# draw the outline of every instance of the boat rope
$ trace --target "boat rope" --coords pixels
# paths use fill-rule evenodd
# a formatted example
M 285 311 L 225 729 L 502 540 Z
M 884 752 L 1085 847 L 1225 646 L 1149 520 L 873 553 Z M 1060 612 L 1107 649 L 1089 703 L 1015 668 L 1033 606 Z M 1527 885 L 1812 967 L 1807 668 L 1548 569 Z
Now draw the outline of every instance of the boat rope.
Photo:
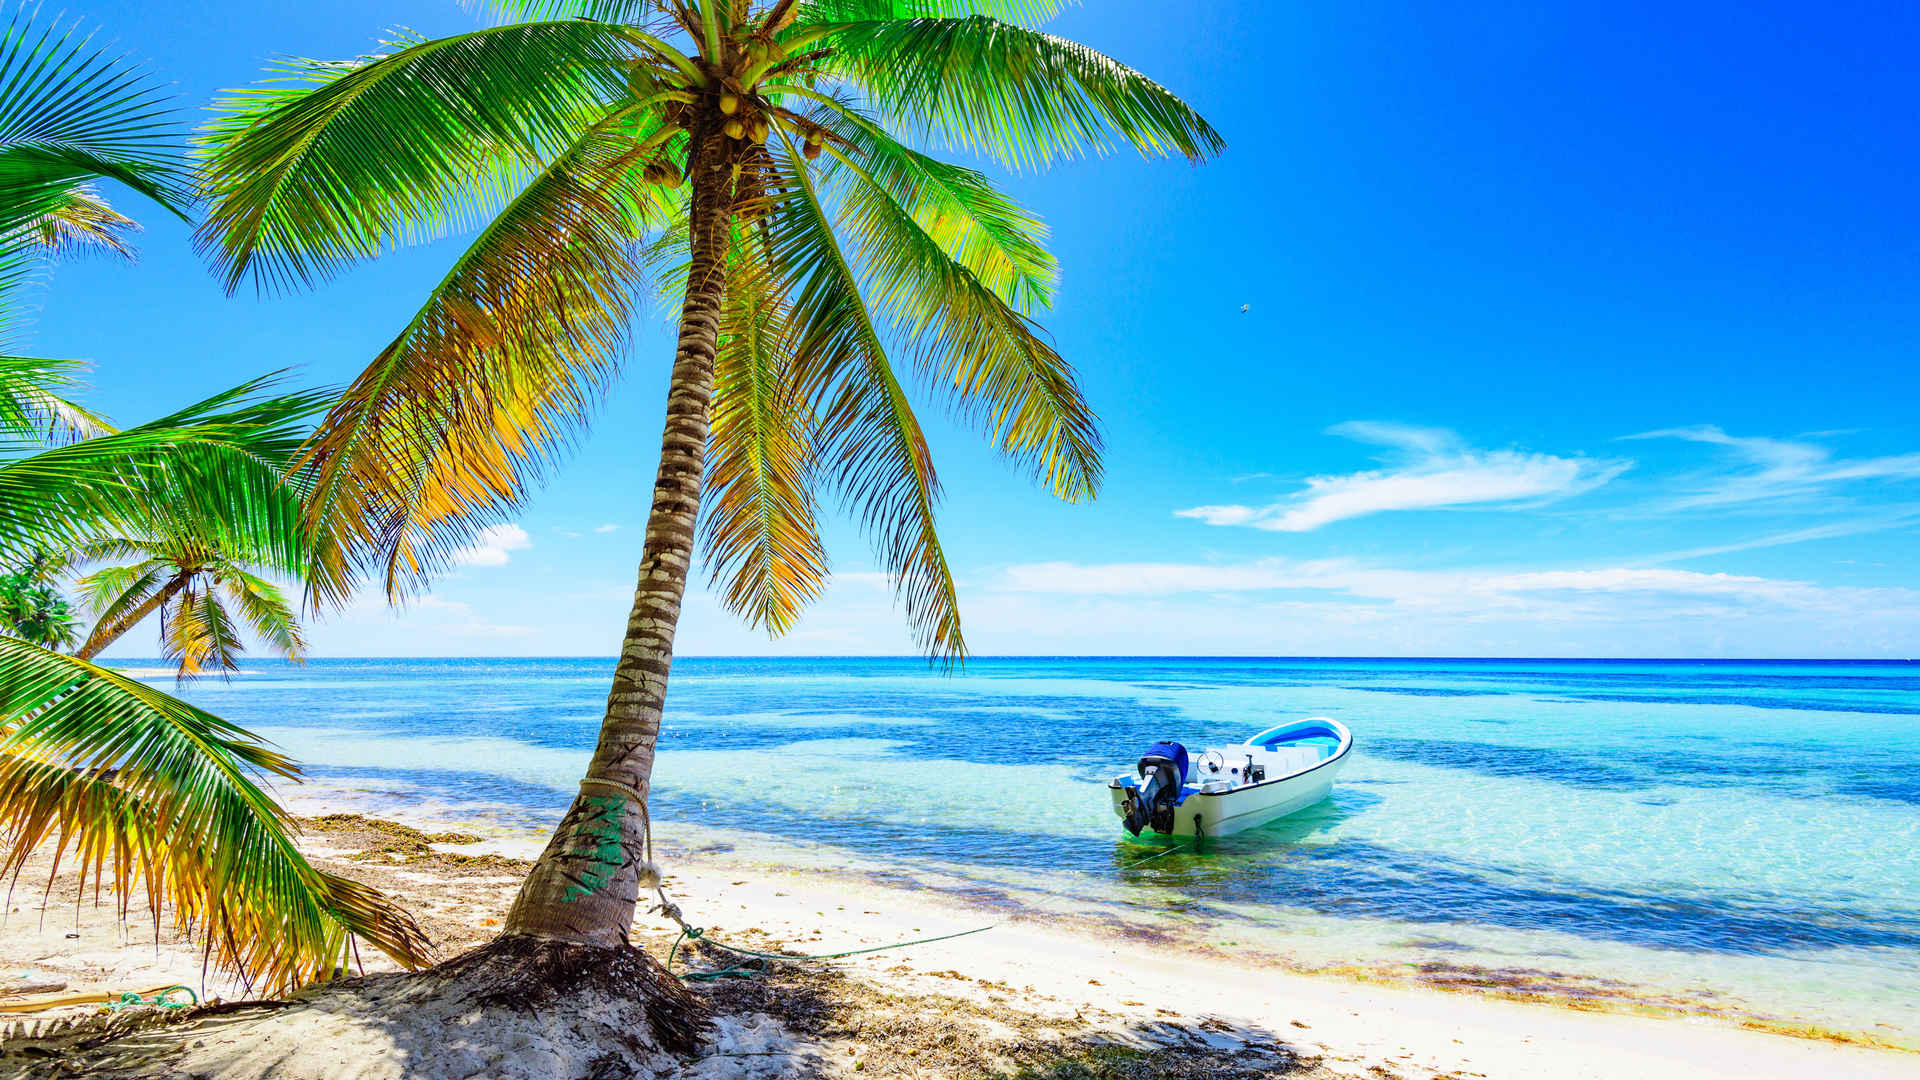
M 128 1008 L 143 1006 L 156 1006 L 167 1009 L 177 1010 L 187 1008 L 198 1003 L 198 996 L 191 988 L 176 984 L 144 994 L 129 992 L 122 993 L 118 999 L 109 1003 L 107 1007 L 111 1010 L 118 1011 Z M 189 997 L 190 1001 L 180 1002 L 169 1000 L 175 991 L 183 992 Z
M 115 1011 L 142 1006 L 156 1006 L 177 1011 L 198 1003 L 197 994 L 190 988 L 176 983 L 139 992 L 129 991 L 117 994 L 110 992 L 95 992 L 52 996 L 13 1002 L 0 1002 L 0 1013 L 35 1013 L 63 1007 L 87 1005 L 102 1006 Z M 192 1000 L 185 1002 L 169 1000 L 176 991 L 184 993 Z
M 653 873 L 652 885 L 660 902 L 657 911 L 680 927 L 680 931 L 669 951 L 666 967 L 671 975 L 674 961 L 682 944 L 691 941 L 703 941 L 719 949 L 747 958 L 747 962 L 709 971 L 690 971 L 680 977 L 685 981 L 702 982 L 730 978 L 749 978 L 765 973 L 773 961 L 796 963 L 820 962 L 954 939 L 980 933 L 995 928 L 996 923 L 954 933 L 825 954 L 798 954 L 762 952 L 734 946 L 707 936 L 704 928 L 693 926 L 686 921 L 679 906 L 669 899 L 664 890 L 663 879 L 653 858 L 650 817 L 644 796 L 634 792 L 643 822 L 643 869 Z M 594 781 L 612 786 L 626 787 L 617 782 Z
M 703 929 L 682 924 L 682 932 L 670 950 L 667 964 L 669 972 L 680 944 L 687 940 L 702 940 L 720 949 L 758 961 L 758 965 L 747 963 L 711 971 L 690 972 L 681 977 L 688 981 L 706 981 L 734 977 L 750 977 L 766 972 L 768 961 L 803 962 L 817 962 L 875 953 L 900 948 L 960 938 L 994 929 L 998 924 L 992 924 L 954 933 L 845 951 L 815 955 L 760 952 L 733 946 L 705 936 Z
M 647 795 L 639 789 L 619 781 L 608 778 L 588 777 L 579 782 L 581 787 L 596 786 L 616 790 L 632 798 L 641 808 L 644 816 Z
M 1162 850 L 1146 856 L 1127 864 L 1125 869 L 1131 869 L 1167 855 L 1188 849 L 1181 843 L 1176 843 Z
M 1197 813 L 1193 821 L 1195 830 L 1192 846 L 1188 847 L 1177 841 L 1173 844 L 1162 850 L 1126 864 L 1122 869 L 1131 869 L 1164 856 L 1183 850 L 1196 851 L 1205 838 L 1203 817 Z

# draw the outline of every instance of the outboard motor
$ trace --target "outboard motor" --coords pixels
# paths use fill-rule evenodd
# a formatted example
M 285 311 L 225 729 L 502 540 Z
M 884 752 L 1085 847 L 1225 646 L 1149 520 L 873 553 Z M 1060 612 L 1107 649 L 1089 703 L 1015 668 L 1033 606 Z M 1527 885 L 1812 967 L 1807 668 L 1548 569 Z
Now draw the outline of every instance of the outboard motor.
M 1188 774 L 1189 758 L 1184 746 L 1176 742 L 1161 742 L 1153 745 L 1138 761 L 1139 786 L 1128 791 L 1124 803 L 1124 826 L 1136 837 L 1148 825 L 1158 832 L 1170 834 L 1174 831 L 1174 811 L 1181 799 L 1182 788 Z

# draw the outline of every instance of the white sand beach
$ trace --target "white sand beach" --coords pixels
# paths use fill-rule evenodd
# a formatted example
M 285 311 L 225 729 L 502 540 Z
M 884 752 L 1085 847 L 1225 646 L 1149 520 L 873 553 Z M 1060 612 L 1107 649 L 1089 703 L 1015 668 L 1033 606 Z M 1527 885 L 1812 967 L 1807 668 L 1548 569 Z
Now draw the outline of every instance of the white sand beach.
M 1096 926 L 947 894 L 847 876 L 761 865 L 722 850 L 670 854 L 667 887 L 693 921 L 719 940 L 758 950 L 813 954 L 839 952 L 993 926 L 983 933 L 835 961 L 839 978 L 784 965 L 767 979 L 699 983 L 721 1016 L 709 1058 L 667 1067 L 666 1075 L 955 1077 L 1004 1073 L 1104 1046 L 1137 1056 L 1145 1075 L 1169 1075 L 1182 1059 L 1244 1066 L 1248 1076 L 1564 1078 L 1672 1077 L 1920 1077 L 1920 1054 L 1761 1030 L 1715 1020 L 1576 1009 L 1490 996 L 1291 972 L 1250 956 L 1122 927 Z M 329 869 L 365 878 L 403 896 L 447 955 L 489 938 L 514 894 L 523 860 L 537 854 L 540 835 L 493 829 L 479 842 L 425 844 L 420 834 L 352 819 L 309 825 L 305 846 Z M 14 896 L 0 940 L 0 970 L 31 997 L 184 984 L 214 1000 L 244 1000 L 245 988 L 204 972 L 195 947 L 140 922 L 120 927 L 109 907 L 75 906 L 72 892 L 56 889 L 44 906 L 31 870 Z M 201 1032 L 188 1019 L 142 1036 L 143 1054 L 174 1043 L 206 1060 L 225 1060 L 220 1076 L 404 1076 L 404 1052 L 380 1029 L 315 1056 L 313 1038 L 336 1038 L 285 1014 L 268 1013 Z M 675 926 L 650 912 L 635 923 L 634 939 L 661 957 L 675 938 Z M 21 1028 L 0 1058 L 12 1075 L 37 1075 Z M 883 1039 L 869 1029 L 875 1011 L 908 1020 Z M 97 1075 L 125 1075 L 109 1044 L 93 1062 Z M 728 957 L 709 948 L 694 958 L 697 967 L 721 966 Z M 428 835 L 472 826 L 420 820 Z M 812 1024 L 825 998 L 836 1021 Z

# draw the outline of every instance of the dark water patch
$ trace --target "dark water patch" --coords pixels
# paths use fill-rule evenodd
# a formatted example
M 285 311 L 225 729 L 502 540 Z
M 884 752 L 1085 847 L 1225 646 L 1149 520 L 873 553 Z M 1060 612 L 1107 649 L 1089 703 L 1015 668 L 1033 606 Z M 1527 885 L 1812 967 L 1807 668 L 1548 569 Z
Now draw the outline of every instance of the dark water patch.
M 1910 949 L 1920 947 L 1920 915 L 1869 915 L 1852 908 L 1807 906 L 1783 899 L 1753 897 L 1740 900 L 1646 890 L 1604 889 L 1438 856 L 1406 852 L 1359 842 L 1344 841 L 1327 845 L 1297 845 L 1276 849 L 1257 859 L 1174 856 L 1153 863 L 1156 886 L 1176 888 L 1188 896 L 1233 905 L 1264 902 L 1300 906 L 1331 916 L 1384 918 L 1414 923 L 1461 924 L 1548 931 L 1668 950 L 1757 955 L 1848 947 Z
M 1889 800 L 1920 807 L 1920 772 L 1911 767 L 1903 769 L 1856 773 L 1851 772 L 1834 777 L 1834 790 L 1842 794 Z
M 1803 697 L 1777 698 L 1692 692 L 1681 694 L 1651 692 L 1644 694 L 1593 693 L 1571 695 L 1585 702 L 1690 705 L 1732 705 L 1766 709 L 1855 714 L 1920 715 L 1920 704 L 1885 701 L 1852 701 Z
M 570 795 L 542 785 L 531 784 L 484 772 L 398 769 L 317 764 L 304 766 L 303 773 L 313 779 L 359 779 L 371 781 L 402 781 L 412 786 L 404 789 L 380 788 L 378 797 L 398 803 L 413 801 L 475 802 L 524 811 L 529 819 L 545 825 L 555 824 L 568 806 Z
M 1366 741 L 1360 753 L 1429 766 L 1466 770 L 1496 776 L 1546 780 L 1566 784 L 1615 788 L 1637 786 L 1644 782 L 1638 775 L 1624 768 L 1592 761 L 1571 753 L 1547 749 L 1458 740 L 1436 740 L 1405 738 L 1377 738 Z
M 1507 695 L 1509 691 L 1490 688 L 1462 689 L 1439 687 L 1395 686 L 1343 686 L 1339 689 L 1420 697 L 1465 697 L 1498 696 Z

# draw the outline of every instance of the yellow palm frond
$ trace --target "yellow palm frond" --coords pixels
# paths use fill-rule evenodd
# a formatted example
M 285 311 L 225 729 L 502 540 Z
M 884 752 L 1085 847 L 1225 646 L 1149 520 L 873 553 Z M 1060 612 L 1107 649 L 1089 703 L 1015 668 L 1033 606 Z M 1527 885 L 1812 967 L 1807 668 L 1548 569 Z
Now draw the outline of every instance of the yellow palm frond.
M 115 210 L 92 184 L 81 184 L 65 191 L 58 202 L 33 224 L 36 241 L 43 249 L 54 255 L 72 255 L 92 251 L 98 251 L 131 260 L 137 255 L 130 238 L 141 229 L 138 223 Z
M 722 317 L 703 504 L 702 540 L 714 585 L 722 585 L 727 608 L 773 635 L 786 633 L 806 605 L 818 597 L 828 576 L 827 558 L 819 534 L 812 485 L 814 423 L 792 374 L 794 331 L 786 307 L 768 289 L 765 268 L 737 249 Z
M 0 823 L 0 875 L 17 876 L 31 854 L 49 844 L 56 863 L 69 858 L 87 876 L 111 886 L 124 918 L 137 888 L 144 886 L 153 919 L 169 914 L 177 928 L 202 940 L 210 958 L 268 992 L 279 992 L 347 970 L 356 936 L 411 968 L 429 962 L 432 950 L 413 918 L 377 890 L 316 870 L 295 847 L 291 822 L 256 781 L 259 776 L 298 779 L 296 766 L 236 726 L 116 672 L 11 639 L 0 638 Z
M 791 196 L 780 201 L 766 219 L 767 261 L 783 274 L 778 288 L 791 299 L 796 337 L 795 383 L 818 419 L 816 440 L 824 480 L 840 490 L 872 538 L 918 642 L 928 654 L 949 663 L 964 659 L 966 648 L 961 629 L 957 590 L 934 524 L 939 485 L 922 430 L 905 391 L 891 367 L 882 339 L 860 290 L 857 272 L 843 251 L 814 181 L 803 167 L 788 170 Z
M 632 245 L 645 228 L 642 205 L 628 196 L 640 154 L 611 122 L 588 132 L 537 176 L 472 244 L 399 337 L 353 383 L 317 429 L 302 468 L 310 478 L 309 522 L 340 539 L 337 565 L 312 577 L 316 595 L 343 601 L 357 575 L 377 574 L 396 599 L 437 571 L 484 526 L 515 514 L 551 458 L 568 446 L 617 370 L 641 276 Z

